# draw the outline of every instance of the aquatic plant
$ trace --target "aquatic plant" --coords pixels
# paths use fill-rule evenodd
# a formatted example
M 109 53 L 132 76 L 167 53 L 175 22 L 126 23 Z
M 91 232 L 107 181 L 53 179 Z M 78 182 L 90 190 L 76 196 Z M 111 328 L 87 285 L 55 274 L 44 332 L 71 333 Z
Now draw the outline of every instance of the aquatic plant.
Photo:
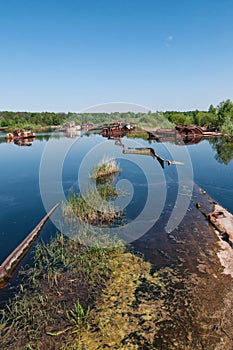
M 77 242 L 66 238 L 60 233 L 54 238 L 48 243 L 41 243 L 36 246 L 34 257 L 34 266 L 27 270 L 21 270 L 20 291 L 12 301 L 6 306 L 4 310 L 0 310 L 0 342 L 1 348 L 16 348 L 23 349 L 25 346 L 40 349 L 47 344 L 47 348 L 55 348 L 54 343 L 58 343 L 60 349 L 64 333 L 71 337 L 69 340 L 73 342 L 72 334 L 86 325 L 90 311 L 96 299 L 100 294 L 111 272 L 110 259 L 124 251 L 123 247 L 112 247 L 107 249 L 99 247 L 86 247 L 82 246 Z
M 73 309 L 66 311 L 67 316 L 70 321 L 75 325 L 75 331 L 86 325 L 88 316 L 90 312 L 90 307 L 88 306 L 87 310 L 84 310 L 78 299 L 77 303 L 75 303 Z
M 66 205 L 64 202 L 62 205 L 62 212 L 65 219 L 69 222 L 75 222 L 77 219 L 90 224 L 107 225 L 114 221 L 119 220 L 122 214 L 119 209 L 115 207 L 113 203 L 109 202 L 108 199 L 112 198 L 117 196 L 117 191 L 112 185 L 106 184 L 98 188 L 91 188 L 87 190 L 84 194 L 77 194 L 74 192 L 70 193 Z
M 91 169 L 90 176 L 92 178 L 97 179 L 105 177 L 108 177 L 112 175 L 120 172 L 121 170 L 117 163 L 115 159 L 109 159 L 103 158 L 99 164 Z
M 96 246 L 86 247 L 73 240 L 66 238 L 60 233 L 48 243 L 41 243 L 36 246 L 34 266 L 27 270 L 21 271 L 21 287 L 17 296 L 0 313 L 0 342 L 1 348 L 20 349 L 83 349 L 120 348 L 126 350 L 130 349 L 153 348 L 155 338 L 159 330 L 160 323 L 167 319 L 171 303 L 165 303 L 164 295 L 167 287 L 163 282 L 160 274 L 150 263 L 143 260 L 143 256 L 138 256 L 132 251 L 127 250 L 122 242 L 116 247 L 105 248 Z M 51 284 L 52 278 L 56 273 L 58 277 L 55 283 Z M 172 270 L 167 278 L 170 282 Z M 166 275 L 170 271 L 165 271 Z
M 137 138 L 141 139 L 148 140 L 148 133 L 142 129 L 138 128 L 136 130 L 131 132 L 127 134 L 127 138 Z

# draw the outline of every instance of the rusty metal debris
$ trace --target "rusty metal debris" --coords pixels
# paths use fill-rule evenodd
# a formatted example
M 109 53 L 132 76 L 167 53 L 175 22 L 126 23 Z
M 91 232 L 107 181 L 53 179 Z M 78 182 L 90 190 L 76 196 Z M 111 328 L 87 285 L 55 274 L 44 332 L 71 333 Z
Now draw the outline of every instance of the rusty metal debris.
M 0 288 L 3 288 L 6 284 L 12 273 L 23 257 L 27 252 L 36 238 L 37 238 L 41 230 L 46 222 L 59 205 L 59 203 L 52 208 L 38 224 L 28 235 L 16 248 L 5 260 L 0 266 Z

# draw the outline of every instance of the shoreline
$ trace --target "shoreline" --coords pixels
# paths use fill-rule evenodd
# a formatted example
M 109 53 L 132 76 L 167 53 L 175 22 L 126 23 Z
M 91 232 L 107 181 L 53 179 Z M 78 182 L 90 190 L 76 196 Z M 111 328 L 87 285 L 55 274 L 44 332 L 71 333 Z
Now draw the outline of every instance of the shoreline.
M 207 219 L 210 224 L 213 231 L 216 235 L 219 240 L 218 242 L 220 249 L 217 255 L 219 258 L 220 262 L 224 269 L 224 273 L 231 276 L 233 279 L 233 214 L 231 213 L 221 205 L 208 196 L 204 190 L 200 188 L 200 192 L 203 196 L 207 196 L 208 201 L 212 206 L 212 210 L 208 212 L 204 211 L 200 203 L 198 201 L 196 204 L 197 209 L 200 210 Z

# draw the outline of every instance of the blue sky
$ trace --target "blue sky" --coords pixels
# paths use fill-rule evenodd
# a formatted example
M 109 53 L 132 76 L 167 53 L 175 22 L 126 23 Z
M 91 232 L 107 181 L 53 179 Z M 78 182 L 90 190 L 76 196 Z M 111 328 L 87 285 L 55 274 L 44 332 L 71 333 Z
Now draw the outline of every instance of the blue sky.
M 43 111 L 80 111 L 93 105 L 119 101 L 143 105 L 152 110 L 176 110 L 207 109 L 211 103 L 215 105 L 228 98 L 233 99 L 233 0 L 72 0 L 0 0 L 0 110 Z

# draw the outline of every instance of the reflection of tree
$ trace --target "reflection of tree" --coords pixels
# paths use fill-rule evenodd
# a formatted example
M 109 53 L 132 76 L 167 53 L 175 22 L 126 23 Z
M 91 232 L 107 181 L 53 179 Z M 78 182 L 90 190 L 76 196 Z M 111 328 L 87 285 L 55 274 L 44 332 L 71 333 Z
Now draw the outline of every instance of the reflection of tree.
M 211 139 L 210 141 L 210 145 L 211 143 L 212 147 L 216 152 L 215 158 L 219 163 L 223 163 L 227 165 L 233 158 L 233 139 L 225 138 L 218 138 L 214 139 Z
M 46 134 L 36 134 L 36 138 L 30 139 L 30 143 L 34 141 L 34 140 L 41 141 L 47 141 L 51 138 L 55 139 L 59 139 L 63 137 L 64 137 L 62 133 L 48 133 Z M 0 144 L 3 143 L 7 143 L 12 141 L 14 140 L 6 140 L 5 134 L 1 134 L 0 132 Z M 21 139 L 20 142 L 19 142 L 15 142 L 18 146 L 19 144 L 20 143 L 22 146 L 23 141 Z M 25 143 L 27 142 L 26 140 Z

